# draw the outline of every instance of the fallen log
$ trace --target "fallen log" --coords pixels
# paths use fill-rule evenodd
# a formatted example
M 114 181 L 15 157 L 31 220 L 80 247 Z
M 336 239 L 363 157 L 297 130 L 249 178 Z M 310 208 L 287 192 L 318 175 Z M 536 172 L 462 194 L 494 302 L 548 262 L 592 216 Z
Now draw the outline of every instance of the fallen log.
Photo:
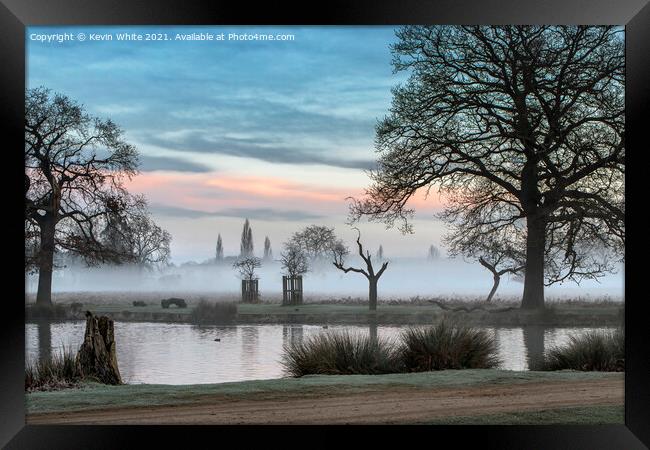
M 497 309 L 487 309 L 480 305 L 471 307 L 469 308 L 464 306 L 456 307 L 448 306 L 441 302 L 434 300 L 428 300 L 429 303 L 435 304 L 442 309 L 447 311 L 460 312 L 466 312 L 468 313 L 477 310 L 481 310 L 490 313 L 498 313 L 510 311 L 520 309 L 515 307 L 509 307 Z

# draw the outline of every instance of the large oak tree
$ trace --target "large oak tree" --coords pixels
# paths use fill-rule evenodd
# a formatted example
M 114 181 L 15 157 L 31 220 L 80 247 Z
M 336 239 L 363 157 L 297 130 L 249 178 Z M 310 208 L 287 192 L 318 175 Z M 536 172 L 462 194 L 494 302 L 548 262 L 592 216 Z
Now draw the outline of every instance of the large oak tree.
M 25 118 L 25 203 L 26 243 L 33 249 L 26 261 L 36 268 L 39 274 L 37 297 L 37 304 L 51 305 L 51 291 L 55 249 L 81 254 L 88 263 L 115 262 L 131 256 L 116 251 L 114 246 L 107 246 L 101 236 L 111 217 L 120 216 L 127 193 L 123 185 L 124 178 L 136 174 L 138 161 L 136 149 L 123 140 L 122 131 L 114 122 L 89 115 L 82 106 L 64 95 L 56 94 L 45 88 L 36 88 L 26 91 Z
M 398 219 L 404 232 L 413 231 L 408 220 L 414 212 L 406 203 L 419 190 L 437 189 L 449 202 L 442 217 L 459 229 L 478 234 L 502 229 L 521 230 L 524 236 L 525 274 L 522 308 L 544 307 L 544 286 L 559 281 L 599 277 L 624 258 L 624 218 L 624 48 L 623 29 L 606 26 L 406 26 L 397 31 L 398 42 L 392 46 L 394 71 L 410 71 L 409 81 L 394 88 L 391 112 L 377 126 L 378 168 L 370 173 L 372 182 L 364 198 L 354 201 L 350 208 L 353 221 L 365 216 L 392 225 Z

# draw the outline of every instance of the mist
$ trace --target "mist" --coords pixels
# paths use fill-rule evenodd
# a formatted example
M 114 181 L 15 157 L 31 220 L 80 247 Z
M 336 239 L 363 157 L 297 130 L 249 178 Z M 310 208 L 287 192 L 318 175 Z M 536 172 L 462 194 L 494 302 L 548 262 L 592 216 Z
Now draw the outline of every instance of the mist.
M 56 270 L 53 279 L 53 293 L 72 292 L 120 292 L 201 293 L 210 297 L 239 299 L 241 283 L 238 273 L 231 267 L 231 263 L 225 262 L 221 264 L 205 264 L 191 263 L 156 271 L 141 270 L 126 266 L 77 267 Z M 477 263 L 472 264 L 462 260 L 443 257 L 432 261 L 422 258 L 391 258 L 387 269 L 379 281 L 379 301 L 394 300 L 406 300 L 419 296 L 425 298 L 485 298 L 492 285 L 492 275 Z M 314 299 L 368 298 L 368 282 L 363 275 L 351 272 L 346 274 L 326 264 L 314 267 L 303 277 L 305 301 Z M 617 273 L 605 276 L 598 281 L 586 280 L 578 284 L 571 281 L 545 288 L 547 298 L 590 300 L 607 297 L 612 300 L 623 300 L 623 266 Z M 259 279 L 259 288 L 262 301 L 277 299 L 282 295 L 282 268 L 278 261 L 265 262 L 256 272 Z M 523 291 L 523 283 L 505 275 L 502 279 L 495 299 L 519 299 Z M 28 275 L 26 279 L 26 292 L 31 295 L 37 291 L 38 275 Z M 357 267 L 362 267 L 360 259 L 351 256 L 345 265 Z

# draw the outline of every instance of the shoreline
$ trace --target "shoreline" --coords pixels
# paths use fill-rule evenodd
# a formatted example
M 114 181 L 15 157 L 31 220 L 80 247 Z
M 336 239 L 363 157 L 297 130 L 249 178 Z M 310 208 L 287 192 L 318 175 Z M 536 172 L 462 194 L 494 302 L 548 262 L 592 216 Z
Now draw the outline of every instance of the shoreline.
M 575 326 L 621 326 L 624 322 L 624 303 L 589 303 L 552 303 L 544 311 L 524 310 L 517 308 L 507 311 L 489 311 L 502 309 L 503 304 L 486 305 L 486 310 L 480 309 L 469 312 L 463 311 L 448 311 L 435 304 L 428 305 L 406 304 L 379 304 L 376 311 L 369 311 L 366 305 L 328 303 L 307 303 L 302 305 L 284 306 L 273 303 L 247 304 L 238 304 L 236 317 L 220 322 L 197 324 L 202 325 L 289 324 L 306 324 L 325 325 L 329 324 L 370 325 L 422 325 L 431 324 L 443 318 L 461 319 L 466 324 L 477 326 L 522 326 L 531 325 L 568 327 Z M 61 316 L 48 320 L 84 320 L 87 309 L 95 314 L 106 315 L 117 321 L 139 322 L 193 323 L 191 311 L 196 304 L 190 303 L 187 308 L 162 308 L 158 305 L 150 304 L 142 308 L 122 303 L 85 304 L 73 310 L 69 304 L 59 303 Z M 26 305 L 26 322 L 36 322 L 40 320 L 32 311 L 32 305 Z M 456 307 L 461 303 L 453 303 Z

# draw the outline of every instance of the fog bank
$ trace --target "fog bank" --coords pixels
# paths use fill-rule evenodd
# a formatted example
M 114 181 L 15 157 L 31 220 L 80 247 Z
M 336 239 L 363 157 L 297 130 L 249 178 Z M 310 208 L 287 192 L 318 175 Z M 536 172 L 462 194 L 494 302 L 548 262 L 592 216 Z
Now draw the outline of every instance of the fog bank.
M 238 274 L 229 263 L 217 265 L 199 264 L 167 268 L 163 271 L 143 271 L 130 267 L 121 266 L 115 267 L 71 268 L 56 270 L 53 279 L 53 292 L 100 292 L 107 291 L 130 292 L 212 292 L 216 295 L 238 295 L 242 285 Z M 492 275 L 477 263 L 471 264 L 458 259 L 441 258 L 433 261 L 411 258 L 396 258 L 391 260 L 387 269 L 379 281 L 379 299 L 407 299 L 415 296 L 428 297 L 485 297 L 492 286 Z M 368 282 L 362 274 L 350 272 L 346 274 L 326 264 L 313 270 L 303 276 L 304 296 L 362 297 L 367 296 Z M 607 296 L 615 300 L 623 298 L 623 268 L 618 273 L 604 277 L 599 281 L 583 281 L 578 285 L 572 281 L 546 288 L 547 297 L 572 298 L 584 297 L 599 298 Z M 262 298 L 276 298 L 282 294 L 282 268 L 278 261 L 264 263 L 257 271 Z M 506 297 L 521 296 L 524 284 L 507 276 L 503 276 L 496 297 Z M 26 276 L 26 293 L 35 293 L 37 288 L 37 275 Z M 351 259 L 346 265 L 362 267 L 356 257 Z

